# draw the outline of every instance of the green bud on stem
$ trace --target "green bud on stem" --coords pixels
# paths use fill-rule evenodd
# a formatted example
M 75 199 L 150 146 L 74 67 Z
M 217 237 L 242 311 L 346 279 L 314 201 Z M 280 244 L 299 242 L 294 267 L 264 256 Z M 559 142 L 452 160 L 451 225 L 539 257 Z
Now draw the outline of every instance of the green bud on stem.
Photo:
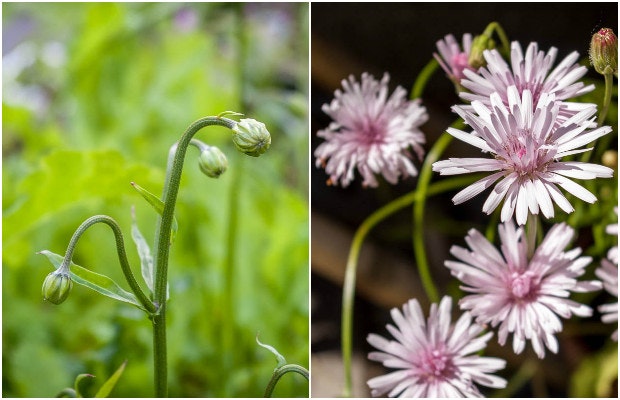
M 48 274 L 44 281 L 42 288 L 42 294 L 44 299 L 54 304 L 59 305 L 67 299 L 72 288 L 73 283 L 69 272 L 62 268 L 59 269 Z
M 201 153 L 199 157 L 199 166 L 202 172 L 209 177 L 214 178 L 218 178 L 221 174 L 225 172 L 228 166 L 228 161 L 226 157 L 222 151 L 218 148 L 214 146 L 207 146 Z
M 589 53 L 591 62 L 595 70 L 599 73 L 604 75 L 612 73 L 617 76 L 618 70 L 618 45 L 617 38 L 612 29 L 606 28 L 602 28 L 592 36 Z
M 265 124 L 262 123 L 253 119 L 241 119 L 232 129 L 234 133 L 233 136 L 233 140 L 238 150 L 249 156 L 257 157 L 266 152 L 271 143 L 271 138 L 270 134 L 266 128 Z

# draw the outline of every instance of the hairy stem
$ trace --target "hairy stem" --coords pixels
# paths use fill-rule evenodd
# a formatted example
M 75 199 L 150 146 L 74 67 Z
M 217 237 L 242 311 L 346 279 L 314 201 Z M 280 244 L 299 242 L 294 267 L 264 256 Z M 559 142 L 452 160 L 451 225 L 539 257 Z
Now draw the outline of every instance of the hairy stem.
M 166 331 L 166 293 L 170 238 L 173 218 L 181 177 L 185 155 L 192 138 L 199 130 L 207 126 L 218 125 L 231 129 L 236 125 L 235 121 L 221 117 L 206 117 L 198 120 L 189 126 L 179 141 L 176 148 L 170 152 L 172 163 L 167 174 L 162 199 L 164 203 L 164 209 L 157 227 L 155 242 L 155 246 L 157 250 L 155 264 L 156 268 L 155 278 L 154 302 L 160 311 L 152 318 L 153 328 L 155 385 L 155 397 L 167 397 L 167 354 Z
M 118 257 L 122 271 L 131 289 L 141 304 L 151 314 L 158 312 L 156 306 L 152 303 L 141 289 L 134 276 L 126 256 L 122 231 L 117 222 L 111 217 L 104 215 L 96 215 L 87 219 L 77 228 L 70 241 L 61 268 L 65 268 L 70 265 L 75 248 L 82 235 L 88 228 L 97 223 L 103 223 L 109 226 L 113 231 L 115 238 Z
M 309 380 L 309 372 L 304 368 L 298 365 L 294 364 L 288 364 L 281 367 L 276 368 L 268 385 L 265 391 L 264 397 L 267 398 L 271 397 L 274 389 L 278 382 L 282 376 L 289 372 L 294 372 L 299 374 L 303 376 L 307 380 Z

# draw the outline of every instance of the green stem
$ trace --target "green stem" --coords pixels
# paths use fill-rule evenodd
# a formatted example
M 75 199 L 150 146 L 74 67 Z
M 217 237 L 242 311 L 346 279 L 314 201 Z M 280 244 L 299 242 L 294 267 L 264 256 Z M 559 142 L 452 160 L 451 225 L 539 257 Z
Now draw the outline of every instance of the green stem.
M 605 90 L 603 103 L 598 118 L 598 126 L 601 127 L 604 123 L 611 101 L 612 94 L 613 90 L 613 72 L 609 72 L 604 74 L 605 84 Z
M 352 325 L 354 306 L 354 299 L 357 265 L 362 245 L 369 231 L 384 219 L 420 199 L 420 194 L 415 190 L 388 203 L 370 215 L 360 226 L 355 233 L 350 249 L 347 261 L 343 291 L 343 305 L 341 327 L 341 340 L 345 381 L 343 397 L 351 397 L 352 391 L 351 357 L 352 353 Z M 426 195 L 431 196 L 465 186 L 473 181 L 473 177 L 455 177 L 438 182 L 428 187 Z
M 494 21 L 489 24 L 483 33 L 490 38 L 495 30 L 502 44 L 502 49 L 505 55 L 510 55 L 510 43 L 505 32 L 499 23 Z
M 281 367 L 275 369 L 271 379 L 267 386 L 264 396 L 266 398 L 272 397 L 272 393 L 275 387 L 282 376 L 289 372 L 295 372 L 303 376 L 307 380 L 309 380 L 309 372 L 304 368 L 298 365 L 294 364 L 288 364 Z
M 424 219 L 425 207 L 429 184 L 432 177 L 432 164 L 440 158 L 446 148 L 452 142 L 452 136 L 447 133 L 443 133 L 435 143 L 425 158 L 418 181 L 417 189 L 418 197 L 418 201 L 414 204 L 413 213 L 413 245 L 417 266 L 421 281 L 428 298 L 431 303 L 438 302 L 439 298 L 438 293 L 431 276 L 426 253 L 425 244 Z
M 70 265 L 76 245 L 82 235 L 88 228 L 97 223 L 103 223 L 109 226 L 113 231 L 115 238 L 117 251 L 120 264 L 123 273 L 131 289 L 141 304 L 148 312 L 152 314 L 157 312 L 157 308 L 148 298 L 141 289 L 134 276 L 126 256 L 122 231 L 117 222 L 111 217 L 104 215 L 97 215 L 91 217 L 86 220 L 77 228 L 70 241 L 62 264 L 60 268 L 66 268 Z
M 603 101 L 600 108 L 597 125 L 599 127 L 603 126 L 607 114 L 611 103 L 611 99 L 613 91 L 613 74 L 610 72 L 604 74 L 605 84 L 605 89 Z M 590 144 L 591 147 L 596 147 L 596 151 L 597 159 L 599 159 L 602 154 L 608 147 L 609 142 L 613 135 L 607 135 L 598 141 L 602 146 L 595 146 L 597 140 Z M 589 162 L 594 151 L 589 151 L 582 154 L 581 159 L 582 162 Z
M 414 84 L 409 98 L 413 100 L 421 97 L 428 81 L 437 69 L 439 65 L 436 59 L 432 58 L 426 65 L 418 75 Z
M 154 299 L 155 305 L 159 308 L 159 312 L 152 318 L 153 326 L 155 383 L 155 397 L 167 397 L 167 354 L 166 331 L 166 294 L 170 236 L 176 201 L 179 189 L 185 154 L 193 136 L 201 129 L 207 126 L 218 125 L 231 129 L 236 125 L 235 121 L 221 117 L 206 117 L 198 120 L 189 126 L 179 141 L 177 146 L 170 154 L 174 152 L 172 163 L 166 178 L 162 199 L 164 203 L 164 209 L 156 231 L 155 246 L 157 250 L 155 264 L 156 265 Z
M 528 215 L 525 229 L 526 231 L 527 248 L 528 248 L 527 252 L 527 256 L 528 260 L 532 258 L 536 248 L 537 238 L 538 216 L 528 212 Z

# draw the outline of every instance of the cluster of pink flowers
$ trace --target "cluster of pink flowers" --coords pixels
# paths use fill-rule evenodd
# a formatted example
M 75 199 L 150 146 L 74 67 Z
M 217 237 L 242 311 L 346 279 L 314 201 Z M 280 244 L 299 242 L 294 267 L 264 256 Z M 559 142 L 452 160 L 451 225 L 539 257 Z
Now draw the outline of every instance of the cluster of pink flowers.
M 530 217 L 540 213 L 546 218 L 554 218 L 556 206 L 567 214 L 575 210 L 562 190 L 589 204 L 595 202 L 597 196 L 572 179 L 587 180 L 613 177 L 613 169 L 601 165 L 562 159 L 568 156 L 591 151 L 587 146 L 613 130 L 608 126 L 596 126 L 596 104 L 568 101 L 595 88 L 580 81 L 588 70 L 577 63 L 579 55 L 574 51 L 553 68 L 558 50 L 539 51 L 537 43 L 530 43 L 524 54 L 520 43 L 512 42 L 508 63 L 496 49 L 483 50 L 485 66 L 475 70 L 469 64 L 473 36 L 465 34 L 460 47 L 452 34 L 437 42 L 438 53 L 433 55 L 448 77 L 462 90 L 460 97 L 469 104 L 454 105 L 453 110 L 471 128 L 471 132 L 450 128 L 446 132 L 488 156 L 476 158 L 452 158 L 435 162 L 431 168 L 442 176 L 485 171 L 488 175 L 458 192 L 452 201 L 459 205 L 492 187 L 481 211 L 491 215 L 502 203 L 499 230 L 500 250 L 475 229 L 470 230 L 465 240 L 469 249 L 454 245 L 449 252 L 459 261 L 449 260 L 444 264 L 462 284 L 461 289 L 469 293 L 458 302 L 463 313 L 454 325 L 450 324 L 451 299 L 445 296 L 438 305 L 433 303 L 426 321 L 417 300 L 411 300 L 400 310 L 392 309 L 393 324 L 386 327 L 395 340 L 388 340 L 376 334 L 368 335 L 368 342 L 379 351 L 370 352 L 369 358 L 397 371 L 368 380 L 373 396 L 426 397 L 480 397 L 476 384 L 494 388 L 504 388 L 507 381 L 492 374 L 506 366 L 503 360 L 478 355 L 493 334 L 487 328 L 497 328 L 499 345 L 504 345 L 511 334 L 513 352 L 521 354 L 529 341 L 538 358 L 545 358 L 546 348 L 555 354 L 560 348 L 556 336 L 563 328 L 561 319 L 592 316 L 593 309 L 568 298 L 572 292 L 589 292 L 604 289 L 618 298 L 618 262 L 617 247 L 612 248 L 595 273 L 601 281 L 579 281 L 593 258 L 581 255 L 580 247 L 567 250 L 575 231 L 565 223 L 553 225 L 537 247 L 524 228 Z M 317 134 L 327 140 L 316 149 L 317 166 L 323 166 L 330 177 L 329 183 L 346 186 L 353 180 L 355 167 L 362 176 L 364 186 L 377 186 L 375 175 L 380 174 L 393 185 L 402 176 L 415 176 L 417 172 L 410 160 L 409 147 L 422 157 L 424 136 L 419 128 L 427 119 L 426 111 L 419 103 L 405 100 L 404 90 L 400 87 L 387 101 L 387 75 L 380 83 L 365 73 L 360 86 L 352 77 L 343 82 L 344 92 L 337 91 L 334 101 L 323 108 L 335 121 Z M 618 302 L 599 306 L 603 322 L 618 322 Z M 617 234 L 617 224 L 607 231 Z M 617 329 L 612 338 L 617 341 Z

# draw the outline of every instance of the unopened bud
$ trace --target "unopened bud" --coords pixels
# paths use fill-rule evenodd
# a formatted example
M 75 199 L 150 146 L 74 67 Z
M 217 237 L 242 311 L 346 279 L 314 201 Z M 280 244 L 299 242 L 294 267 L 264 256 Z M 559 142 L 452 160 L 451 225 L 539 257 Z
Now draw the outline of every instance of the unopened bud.
M 595 70 L 602 75 L 612 73 L 617 76 L 618 70 L 618 47 L 617 38 L 612 29 L 606 28 L 602 28 L 592 36 L 590 47 L 590 60 Z
M 218 178 L 221 174 L 225 172 L 228 166 L 228 162 L 226 157 L 222 151 L 218 148 L 214 146 L 207 146 L 201 153 L 199 159 L 199 166 L 202 172 L 208 176 L 212 178 Z
M 468 62 L 469 66 L 476 70 L 481 67 L 486 66 L 486 61 L 483 54 L 485 50 L 495 49 L 495 43 L 493 39 L 489 36 L 485 34 L 480 35 L 475 37 L 472 43 L 471 52 L 470 51 Z
M 233 140 L 238 150 L 248 155 L 257 157 L 267 151 L 271 143 L 271 137 L 264 123 L 262 123 L 253 119 L 242 119 L 231 129 L 234 131 Z
M 65 301 L 69 294 L 72 288 L 72 281 L 69 272 L 59 268 L 59 269 L 48 274 L 44 281 L 42 288 L 42 294 L 45 300 L 57 305 Z

